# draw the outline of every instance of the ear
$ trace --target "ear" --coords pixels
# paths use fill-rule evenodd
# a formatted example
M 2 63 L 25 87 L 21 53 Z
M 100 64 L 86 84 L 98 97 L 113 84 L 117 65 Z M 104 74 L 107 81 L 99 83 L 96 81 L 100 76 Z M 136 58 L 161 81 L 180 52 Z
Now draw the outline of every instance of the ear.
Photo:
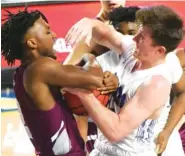
M 37 41 L 33 38 L 29 39 L 26 41 L 27 46 L 32 49 L 36 49 L 37 47 Z
M 158 52 L 161 54 L 165 55 L 166 53 L 166 48 L 163 46 L 159 46 L 158 48 Z

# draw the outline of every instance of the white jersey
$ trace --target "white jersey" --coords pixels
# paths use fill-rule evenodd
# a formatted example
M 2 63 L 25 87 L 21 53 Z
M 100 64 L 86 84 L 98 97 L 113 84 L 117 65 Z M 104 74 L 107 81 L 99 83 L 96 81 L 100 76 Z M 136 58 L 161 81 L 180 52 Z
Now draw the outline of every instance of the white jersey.
M 114 93 L 107 107 L 116 113 L 119 113 L 120 110 L 128 100 L 132 98 L 136 92 L 139 86 L 149 78 L 155 75 L 161 75 L 168 80 L 170 84 L 176 83 L 180 78 L 182 74 L 182 69 L 179 62 L 177 57 L 172 52 L 166 59 L 166 63 L 156 66 L 152 68 L 140 71 L 131 72 L 137 60 L 132 56 L 134 47 L 131 43 L 130 46 L 128 44 L 128 51 L 121 57 L 113 52 L 109 52 L 97 58 L 97 59 L 105 72 L 107 70 L 117 74 L 120 82 L 120 86 L 115 94 Z M 95 148 L 89 156 L 125 156 L 129 155 L 136 156 L 134 155 L 141 156 L 156 156 L 155 150 L 155 145 L 154 140 L 163 128 L 167 120 L 170 109 L 169 99 L 167 99 L 163 109 L 160 115 L 157 120 L 147 119 L 129 135 L 121 140 L 117 143 L 113 143 L 109 142 L 102 132 L 98 129 L 98 137 L 96 141 L 94 146 Z M 128 41 L 131 38 L 127 38 Z M 170 63 L 167 62 L 170 61 Z

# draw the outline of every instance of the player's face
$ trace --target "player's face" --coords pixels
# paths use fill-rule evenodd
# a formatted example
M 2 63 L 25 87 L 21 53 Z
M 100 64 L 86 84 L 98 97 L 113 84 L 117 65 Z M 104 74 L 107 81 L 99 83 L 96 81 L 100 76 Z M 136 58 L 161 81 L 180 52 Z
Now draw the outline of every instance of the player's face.
M 135 22 L 120 22 L 117 28 L 116 29 L 121 33 L 125 35 L 135 35 L 137 33 L 138 29 L 138 24 Z
M 158 58 L 160 54 L 160 50 L 158 50 L 162 47 L 160 46 L 156 46 L 153 41 L 151 36 L 151 32 L 150 28 L 149 28 L 146 26 L 141 26 L 137 34 L 135 35 L 134 40 L 136 43 L 136 50 L 134 54 L 135 57 L 142 61 L 150 61 L 158 59 Z
M 123 6 L 125 6 L 125 1 L 127 0 L 100 0 L 101 4 L 103 10 L 108 13 L 112 11 L 112 10 L 121 6 L 125 7 Z
M 40 56 L 44 56 L 49 57 L 56 59 L 55 50 L 54 52 L 53 46 L 56 39 L 56 34 L 50 29 L 49 24 L 45 22 L 42 18 L 39 18 L 34 24 L 34 26 L 29 30 L 30 34 L 30 40 L 31 38 L 34 44 L 34 48 L 36 49 Z

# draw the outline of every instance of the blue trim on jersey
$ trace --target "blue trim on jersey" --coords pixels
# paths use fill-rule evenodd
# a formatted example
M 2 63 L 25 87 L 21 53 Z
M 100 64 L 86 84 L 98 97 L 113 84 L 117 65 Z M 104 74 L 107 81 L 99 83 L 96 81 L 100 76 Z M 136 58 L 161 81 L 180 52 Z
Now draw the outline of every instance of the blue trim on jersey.
M 157 120 L 153 120 L 147 119 L 149 120 L 146 120 L 139 126 L 136 137 L 138 143 L 139 142 L 143 142 L 141 143 L 145 142 L 150 143 L 150 141 L 154 140 L 152 139 L 154 136 L 154 128 L 157 122 Z

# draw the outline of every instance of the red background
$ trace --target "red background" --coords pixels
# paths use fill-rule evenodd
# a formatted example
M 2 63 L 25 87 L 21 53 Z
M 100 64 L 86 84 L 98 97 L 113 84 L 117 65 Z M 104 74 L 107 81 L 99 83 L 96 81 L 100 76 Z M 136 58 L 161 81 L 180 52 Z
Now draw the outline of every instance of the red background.
M 35 10 L 35 9 L 39 10 L 45 14 L 49 21 L 51 27 L 56 33 L 58 37 L 64 37 L 67 32 L 71 26 L 79 20 L 84 17 L 92 17 L 92 18 L 96 16 L 100 9 L 100 5 L 99 1 L 97 2 L 82 2 L 76 3 L 62 4 L 44 5 L 30 6 L 29 9 L 31 10 Z M 128 6 L 132 5 L 139 6 L 146 6 L 163 4 L 172 8 L 182 16 L 185 23 L 185 1 L 134 1 L 129 1 L 125 4 Z M 7 9 L 15 13 L 18 10 L 25 8 L 23 7 L 11 7 Z M 58 53 L 58 60 L 62 61 L 66 56 L 68 54 L 64 53 L 60 53 L 59 55 Z M 2 59 L 1 63 L 2 67 L 3 68 L 4 68 L 8 67 L 3 57 L 1 57 Z M 185 38 L 180 45 L 179 47 L 185 47 Z M 1 12 L 2 18 L 4 14 L 5 13 L 3 9 Z M 17 60 L 16 65 L 16 67 L 19 63 Z

